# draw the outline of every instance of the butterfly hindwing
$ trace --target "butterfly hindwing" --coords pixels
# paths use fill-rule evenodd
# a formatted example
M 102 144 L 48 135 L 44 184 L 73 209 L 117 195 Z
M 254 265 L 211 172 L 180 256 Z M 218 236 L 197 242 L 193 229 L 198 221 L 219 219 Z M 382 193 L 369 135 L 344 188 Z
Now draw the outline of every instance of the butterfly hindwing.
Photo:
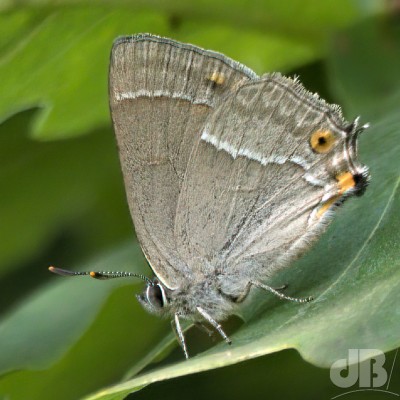
M 349 190 L 353 190 L 356 184 L 352 176 L 364 167 L 349 159 L 347 148 L 350 133 L 345 130 L 348 124 L 344 121 L 338 108 L 327 104 L 304 89 L 295 81 L 275 73 L 253 82 L 245 83 L 233 94 L 222 101 L 208 117 L 201 134 L 201 141 L 191 159 L 180 194 L 177 213 L 176 236 L 180 241 L 181 253 L 186 262 L 196 262 L 196 269 L 207 275 L 215 269 L 226 271 L 227 278 L 239 276 L 243 283 L 256 277 L 262 279 L 300 254 L 328 223 L 327 213 Z M 347 173 L 348 182 L 340 182 L 339 177 Z M 319 142 L 320 135 L 325 139 Z

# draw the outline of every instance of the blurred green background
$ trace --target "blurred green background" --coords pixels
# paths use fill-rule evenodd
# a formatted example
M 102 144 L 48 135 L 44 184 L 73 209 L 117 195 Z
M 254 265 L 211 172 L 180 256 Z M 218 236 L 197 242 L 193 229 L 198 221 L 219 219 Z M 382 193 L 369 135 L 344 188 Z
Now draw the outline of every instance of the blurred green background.
M 384 215 L 377 197 L 388 188 L 390 203 L 398 206 L 400 99 L 400 1 L 344 0 L 236 0 L 162 1 L 2 0 L 0 4 L 0 177 L 2 190 L 0 201 L 0 399 L 76 399 L 117 382 L 167 336 L 171 338 L 169 322 L 160 320 L 143 312 L 133 295 L 141 290 L 141 284 L 128 281 L 100 282 L 88 279 L 62 279 L 47 272 L 48 265 L 85 270 L 140 270 L 150 275 L 136 241 L 126 201 L 115 142 L 108 110 L 107 85 L 108 61 L 112 42 L 117 36 L 142 32 L 150 32 L 221 52 L 247 65 L 258 73 L 280 71 L 291 76 L 298 75 L 305 86 L 328 100 L 342 105 L 345 116 L 350 120 L 361 114 L 363 122 L 375 123 L 375 139 L 361 147 L 361 160 L 377 166 L 384 157 L 389 174 L 376 185 L 377 201 L 370 194 L 368 214 Z M 178 398 L 261 399 L 327 399 L 344 392 L 329 380 L 329 369 L 308 364 L 295 350 L 286 350 L 223 368 L 156 383 L 129 397 L 139 399 Z M 382 280 L 396 282 L 399 250 L 392 230 L 376 248 L 386 252 L 387 275 L 377 275 Z M 388 341 L 385 334 L 393 331 L 400 318 L 397 298 L 387 307 L 382 330 L 386 352 L 399 346 L 399 333 Z M 212 346 L 212 342 L 200 332 L 190 331 L 187 339 L 193 355 Z M 181 351 L 175 346 L 159 345 L 163 366 L 182 360 Z M 390 389 L 400 394 L 400 361 L 393 373 Z M 364 393 L 348 395 L 353 399 L 386 398 L 388 393 Z M 368 271 L 379 271 L 380 263 L 374 257 L 375 265 Z M 233 320 L 231 330 L 239 329 L 240 322 Z M 298 285 L 307 292 L 307 281 Z M 387 354 L 388 366 L 395 353 Z M 399 207 L 392 209 L 392 216 L 398 215 Z M 390 140 L 383 136 L 385 132 L 391 133 Z

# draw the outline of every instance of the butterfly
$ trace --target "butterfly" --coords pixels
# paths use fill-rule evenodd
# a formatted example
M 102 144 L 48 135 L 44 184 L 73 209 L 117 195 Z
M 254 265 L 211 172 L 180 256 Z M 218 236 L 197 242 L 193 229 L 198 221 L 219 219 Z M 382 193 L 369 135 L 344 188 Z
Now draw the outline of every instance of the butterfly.
M 110 109 L 118 145 L 127 198 L 136 232 L 144 254 L 155 275 L 154 279 L 127 272 L 74 272 L 52 267 L 50 271 L 63 275 L 88 275 L 100 279 L 128 276 L 138 277 L 146 281 L 146 289 L 137 298 L 149 312 L 172 318 L 178 339 L 186 357 L 189 357 L 180 320 L 185 319 L 200 323 L 209 322 L 228 343 L 232 342 L 219 323 L 233 313 L 255 287 L 266 290 L 283 299 L 306 303 L 312 298 L 293 298 L 268 285 L 268 278 L 303 254 L 321 234 L 331 220 L 338 205 L 351 195 L 362 195 L 369 181 L 368 168 L 357 160 L 357 137 L 368 125 L 360 126 L 358 119 L 350 123 L 344 120 L 339 106 L 328 104 L 317 95 L 307 91 L 298 80 L 285 77 L 278 73 L 269 73 L 259 76 L 247 67 L 219 53 L 149 34 L 117 38 L 112 49 L 109 76 Z

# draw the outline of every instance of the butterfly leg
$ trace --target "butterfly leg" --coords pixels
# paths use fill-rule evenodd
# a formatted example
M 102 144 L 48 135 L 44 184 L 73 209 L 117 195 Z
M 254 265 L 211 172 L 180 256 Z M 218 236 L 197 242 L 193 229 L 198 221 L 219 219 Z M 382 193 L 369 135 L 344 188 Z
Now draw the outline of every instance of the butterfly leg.
M 220 324 L 216 321 L 202 308 L 198 306 L 199 307 L 196 307 L 198 312 L 202 315 L 204 319 L 208 321 L 220 334 L 225 341 L 229 344 L 231 344 L 232 343 L 230 339 L 223 330 Z
M 180 324 L 179 317 L 178 313 L 175 313 L 175 316 L 173 321 L 171 321 L 171 324 L 175 333 L 177 337 L 177 339 L 184 353 L 186 360 L 187 358 L 188 360 L 189 356 L 187 349 L 183 332 Z
M 288 296 L 280 292 L 281 289 L 276 289 L 272 287 L 259 282 L 258 282 L 253 281 L 249 283 L 254 286 L 270 292 L 282 299 L 283 299 L 296 302 L 301 303 L 309 302 L 313 300 L 313 297 L 311 296 L 304 298 L 296 298 Z
M 252 282 L 248 282 L 245 288 L 243 293 L 234 299 L 233 299 L 235 303 L 239 303 L 243 302 L 248 295 L 252 286 L 256 286 L 258 285 Z M 274 288 L 271 287 L 272 290 L 277 291 L 285 290 L 285 289 L 289 286 L 285 284 L 281 286 Z

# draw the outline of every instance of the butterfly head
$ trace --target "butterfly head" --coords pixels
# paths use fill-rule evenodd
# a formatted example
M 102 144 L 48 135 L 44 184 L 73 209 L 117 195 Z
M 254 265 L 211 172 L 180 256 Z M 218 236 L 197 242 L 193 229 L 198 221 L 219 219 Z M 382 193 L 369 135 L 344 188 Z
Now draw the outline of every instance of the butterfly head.
M 155 280 L 148 282 L 142 294 L 136 296 L 138 300 L 145 309 L 151 313 L 160 315 L 165 313 L 169 303 L 167 296 L 166 290 L 162 284 L 156 279 Z

